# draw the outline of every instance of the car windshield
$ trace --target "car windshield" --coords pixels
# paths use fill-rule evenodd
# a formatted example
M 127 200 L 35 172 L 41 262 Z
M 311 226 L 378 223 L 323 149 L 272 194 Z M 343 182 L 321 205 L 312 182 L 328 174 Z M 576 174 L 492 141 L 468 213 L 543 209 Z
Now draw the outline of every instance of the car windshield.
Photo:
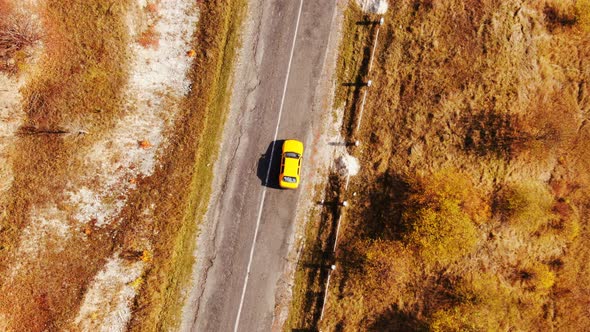
M 283 180 L 286 182 L 292 183 L 296 183 L 296 181 L 297 181 L 295 177 L 285 176 L 284 175 Z
M 299 154 L 298 154 L 294 152 L 286 152 L 285 155 L 285 157 L 289 158 L 293 158 L 297 159 L 299 158 Z

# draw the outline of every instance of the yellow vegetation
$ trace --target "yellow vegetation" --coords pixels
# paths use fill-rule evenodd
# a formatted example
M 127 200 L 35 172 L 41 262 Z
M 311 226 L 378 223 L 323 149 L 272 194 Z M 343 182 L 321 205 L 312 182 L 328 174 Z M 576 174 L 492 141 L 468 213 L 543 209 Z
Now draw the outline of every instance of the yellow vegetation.
M 588 31 L 590 31 L 590 0 L 577 0 L 576 3 L 576 7 L 577 15 L 579 22 L 580 26 Z
M 412 247 L 417 247 L 423 260 L 429 264 L 434 263 L 448 264 L 471 252 L 474 248 L 477 240 L 477 231 L 473 221 L 462 206 L 466 200 L 479 200 L 470 189 L 471 185 L 460 172 L 449 170 L 419 178 L 407 200 L 405 209 L 402 216 L 403 222 L 407 224 L 409 231 L 405 238 L 405 242 Z
M 538 230 L 541 226 L 545 225 L 554 218 L 551 210 L 553 206 L 554 199 L 549 191 L 548 186 L 543 183 L 537 182 L 524 182 L 509 184 L 504 191 L 500 209 L 506 210 L 507 216 L 507 220 L 514 225 L 519 227 L 528 233 L 532 233 Z

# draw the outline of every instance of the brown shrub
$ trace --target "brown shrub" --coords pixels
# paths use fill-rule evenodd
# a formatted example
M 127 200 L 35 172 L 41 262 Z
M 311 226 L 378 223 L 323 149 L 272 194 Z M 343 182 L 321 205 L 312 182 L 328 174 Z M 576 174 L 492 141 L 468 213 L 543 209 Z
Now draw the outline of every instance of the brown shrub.
M 40 39 L 40 27 L 33 21 L 29 15 L 22 12 L 16 13 L 13 9 L 11 4 L 3 0 L 0 4 L 0 13 L 2 13 L 0 17 L 0 70 L 11 73 L 15 73 L 21 63 L 28 56 L 22 50 L 33 45 Z
M 151 25 L 143 32 L 142 32 L 137 41 L 139 44 L 145 48 L 151 48 L 156 49 L 160 46 L 159 45 L 160 34 L 155 30 L 155 26 Z

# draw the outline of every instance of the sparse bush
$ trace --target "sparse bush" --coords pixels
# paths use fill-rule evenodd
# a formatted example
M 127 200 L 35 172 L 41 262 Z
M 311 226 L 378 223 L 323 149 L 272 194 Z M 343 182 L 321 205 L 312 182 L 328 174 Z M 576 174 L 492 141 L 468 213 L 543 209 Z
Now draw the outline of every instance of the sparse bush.
M 460 306 L 462 307 L 454 307 L 450 309 L 437 311 L 432 317 L 430 325 L 430 331 L 436 332 L 459 331 L 474 331 L 478 330 L 474 320 L 468 315 L 466 311 L 471 311 L 471 308 Z
M 520 330 L 534 330 L 544 325 L 541 315 L 546 301 L 547 292 L 553 285 L 555 278 L 554 274 L 543 264 L 534 264 L 534 266 L 527 269 L 534 276 L 527 281 L 529 286 L 535 284 L 534 288 L 513 287 L 504 283 L 498 276 L 487 273 L 476 273 L 468 275 L 454 290 L 457 297 L 464 299 L 460 303 L 449 308 L 441 307 L 429 317 L 429 326 L 432 331 L 477 331 Z
M 553 197 L 549 191 L 549 189 L 544 183 L 536 182 L 521 182 L 511 184 L 500 194 L 499 211 L 503 214 L 504 220 L 508 221 L 511 225 L 518 227 L 527 233 L 533 233 L 539 230 L 539 228 L 554 219 L 554 214 L 552 213 L 553 201 Z
M 148 2 L 145 8 L 148 13 L 152 14 L 156 14 L 158 10 L 158 4 L 154 2 Z
M 411 230 L 405 240 L 411 246 L 416 246 L 424 260 L 428 263 L 438 262 L 442 264 L 446 264 L 454 261 L 471 251 L 474 247 L 477 241 L 477 231 L 473 223 L 466 214 L 462 211 L 457 202 L 446 199 L 442 199 L 436 206 L 422 208 L 414 213 L 406 215 L 406 218 L 412 222 Z
M 404 239 L 409 246 L 417 248 L 426 263 L 436 263 L 447 264 L 470 252 L 474 247 L 477 241 L 477 230 L 472 219 L 464 210 L 462 206 L 465 201 L 471 199 L 470 195 L 474 194 L 471 184 L 459 173 L 448 170 L 437 173 L 430 177 L 421 177 L 414 185 L 414 192 L 409 196 L 403 216 L 403 220 L 408 226 L 408 232 Z
M 555 274 L 551 271 L 547 265 L 537 262 L 532 263 L 527 263 L 517 271 L 516 278 L 523 286 L 523 289 L 541 294 L 545 294 L 555 283 Z
M 569 200 L 561 198 L 553 205 L 552 211 L 555 215 L 555 219 L 551 221 L 550 226 L 553 230 L 557 231 L 558 234 L 564 236 L 570 242 L 580 235 L 580 218 L 577 210 L 575 207 Z
M 23 50 L 35 44 L 40 38 L 40 31 L 39 26 L 32 21 L 30 16 L 23 14 L 25 13 L 15 12 L 10 4 L 5 1 L 0 1 L 0 70 L 12 73 L 17 72 L 23 61 L 27 57 Z

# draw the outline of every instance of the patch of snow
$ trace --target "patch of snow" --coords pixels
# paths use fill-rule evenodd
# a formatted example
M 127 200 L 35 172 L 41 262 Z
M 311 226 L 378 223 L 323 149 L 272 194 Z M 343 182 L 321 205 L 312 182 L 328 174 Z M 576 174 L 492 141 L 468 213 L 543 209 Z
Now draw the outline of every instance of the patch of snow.
M 157 92 L 170 92 L 176 95 L 181 95 L 187 92 L 190 82 L 186 75 L 188 69 L 191 63 L 190 58 L 185 55 L 189 48 L 190 38 L 193 33 L 197 20 L 196 10 L 194 3 L 183 1 L 162 1 L 158 7 L 159 14 L 155 29 L 160 36 L 158 47 L 143 47 L 135 43 L 132 47 L 137 56 L 130 81 L 131 86 L 134 93 L 129 95 L 135 97 L 139 101 L 155 103 L 159 105 L 162 99 Z M 188 16 L 187 13 L 196 13 Z
M 140 285 L 144 264 L 142 261 L 129 263 L 118 257 L 112 257 L 105 265 L 103 269 L 97 274 L 89 286 L 77 316 L 74 322 L 77 328 L 82 331 L 97 331 L 106 332 L 125 331 L 128 322 L 131 316 L 131 311 L 130 306 L 136 294 L 136 289 Z
M 121 200 L 116 200 L 112 203 L 108 203 L 102 202 L 101 197 L 95 192 L 86 187 L 82 187 L 76 192 L 70 192 L 70 200 L 77 203 L 77 208 L 73 217 L 77 220 L 94 220 L 94 226 L 99 227 L 104 226 L 110 218 L 120 212 L 124 206 L 124 202 Z
M 360 169 L 360 165 L 358 159 L 347 153 L 342 154 L 336 161 L 336 166 L 339 172 L 343 176 L 352 176 L 357 175 Z
M 23 82 L 0 73 L 0 200 L 4 192 L 9 189 L 13 181 L 13 174 L 11 166 L 11 158 L 15 140 L 15 134 L 22 123 L 25 115 L 22 109 L 21 100 L 21 96 L 19 90 Z
M 356 0 L 357 4 L 361 7 L 362 10 L 369 13 L 378 14 L 383 14 L 387 12 L 388 6 L 388 1 L 386 0 Z
M 61 211 L 54 207 L 46 207 L 39 210 L 35 209 L 31 211 L 30 217 L 31 223 L 24 228 L 21 235 L 21 241 L 16 253 L 16 257 L 26 257 L 26 259 L 19 259 L 16 264 L 11 266 L 9 276 L 13 278 L 23 272 L 24 263 L 40 259 L 43 253 L 50 247 L 55 252 L 60 252 L 64 250 L 63 243 L 71 237 L 71 226 L 64 220 L 67 220 L 65 212 Z

